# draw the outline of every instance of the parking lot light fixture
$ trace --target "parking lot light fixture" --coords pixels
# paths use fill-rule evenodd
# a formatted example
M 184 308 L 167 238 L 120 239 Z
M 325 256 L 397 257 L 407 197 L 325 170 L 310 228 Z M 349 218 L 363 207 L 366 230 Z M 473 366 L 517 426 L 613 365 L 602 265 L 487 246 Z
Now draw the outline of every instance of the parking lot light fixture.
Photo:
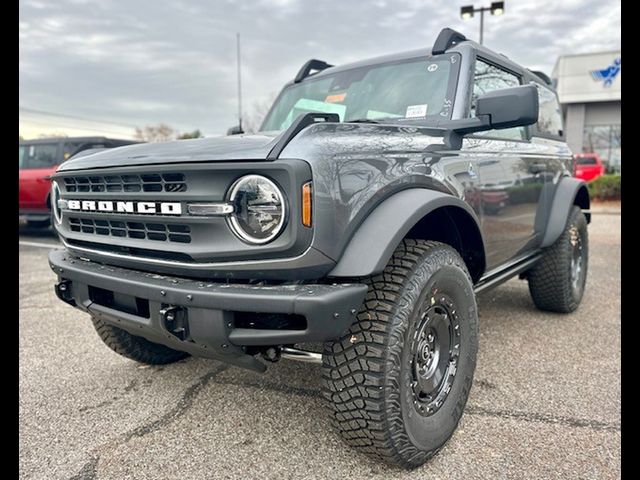
M 504 12 L 504 2 L 493 2 L 491 5 L 491 14 L 494 15 L 502 15 Z
M 474 7 L 472 6 L 463 6 L 465 7 L 461 7 L 461 18 L 466 20 L 472 18 L 474 15 Z
M 489 7 L 482 7 L 476 8 L 472 5 L 465 6 L 461 7 L 460 15 L 462 19 L 467 20 L 473 17 L 475 12 L 480 12 L 480 32 L 479 43 L 483 44 L 484 15 L 484 12 L 489 12 L 493 15 L 502 15 L 504 12 L 504 1 L 499 2 L 492 2 Z

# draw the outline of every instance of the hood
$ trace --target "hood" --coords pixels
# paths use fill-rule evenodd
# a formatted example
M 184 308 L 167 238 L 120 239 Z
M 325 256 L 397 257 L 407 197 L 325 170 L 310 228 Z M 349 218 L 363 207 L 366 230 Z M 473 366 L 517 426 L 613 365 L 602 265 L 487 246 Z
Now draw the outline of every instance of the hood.
M 63 163 L 57 171 L 63 171 L 120 166 L 151 165 L 156 164 L 211 161 L 248 161 L 265 160 L 270 151 L 276 143 L 280 132 L 267 132 L 253 135 L 239 135 L 215 137 L 167 142 L 138 144 L 102 150 L 84 155 L 80 154 Z

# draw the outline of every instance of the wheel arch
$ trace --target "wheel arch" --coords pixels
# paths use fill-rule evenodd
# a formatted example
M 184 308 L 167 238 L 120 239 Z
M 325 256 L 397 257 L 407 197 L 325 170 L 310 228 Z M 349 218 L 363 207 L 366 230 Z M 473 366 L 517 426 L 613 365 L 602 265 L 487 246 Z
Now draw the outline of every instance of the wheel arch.
M 333 277 L 356 277 L 367 276 L 381 272 L 385 267 L 398 244 L 405 238 L 410 238 L 439 241 L 448 244 L 458 251 L 465 262 L 474 283 L 478 281 L 484 272 L 486 266 L 484 245 L 477 217 L 469 205 L 457 197 L 437 191 L 419 188 L 412 188 L 393 195 L 377 206 L 362 223 L 347 245 L 340 259 L 328 276 Z
M 588 223 L 590 223 L 591 215 L 589 211 L 590 207 L 590 198 L 586 183 L 582 180 L 571 177 L 563 177 L 559 182 L 554 195 L 549 216 L 541 245 L 542 248 L 551 246 L 560 236 L 566 225 L 571 209 L 574 205 L 579 206 L 584 212 Z

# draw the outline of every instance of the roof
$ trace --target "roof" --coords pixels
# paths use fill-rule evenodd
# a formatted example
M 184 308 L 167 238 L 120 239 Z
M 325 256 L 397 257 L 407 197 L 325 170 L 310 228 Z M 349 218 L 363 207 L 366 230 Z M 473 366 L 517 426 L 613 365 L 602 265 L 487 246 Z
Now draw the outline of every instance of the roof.
M 36 144 L 58 142 L 64 141 L 67 142 L 97 142 L 112 141 L 132 143 L 140 143 L 133 140 L 121 139 L 114 138 L 101 136 L 88 136 L 86 137 L 52 137 L 22 140 L 19 141 L 19 144 Z
M 406 60 L 423 56 L 427 57 L 433 53 L 430 47 L 379 56 L 371 58 L 327 68 L 317 73 L 310 75 L 303 80 L 319 78 L 355 68 L 371 66 L 384 63 Z M 526 72 L 540 80 L 540 82 L 546 85 L 546 80 L 525 67 L 513 61 L 504 55 L 479 44 L 472 40 L 467 39 L 446 50 L 449 52 L 457 51 L 460 46 L 470 46 L 482 56 L 483 52 L 488 57 L 494 57 L 498 55 L 502 63 L 508 68 L 516 72 L 522 73 Z
M 561 103 L 565 104 L 572 103 L 586 103 L 608 101 L 621 101 L 621 50 L 609 50 L 605 51 L 565 55 L 558 57 L 551 76 L 557 84 L 557 89 Z

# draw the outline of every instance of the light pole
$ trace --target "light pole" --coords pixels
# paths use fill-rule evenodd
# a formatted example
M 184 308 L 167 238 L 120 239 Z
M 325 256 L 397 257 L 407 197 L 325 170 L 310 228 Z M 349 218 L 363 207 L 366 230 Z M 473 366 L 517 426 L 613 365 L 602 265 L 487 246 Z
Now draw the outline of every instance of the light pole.
M 490 7 L 485 7 L 475 8 L 473 5 L 461 7 L 461 18 L 466 20 L 472 18 L 475 12 L 480 12 L 480 33 L 479 42 L 482 46 L 483 42 L 484 16 L 484 12 L 489 11 L 493 15 L 502 15 L 504 12 L 504 0 L 499 2 L 492 2 Z

